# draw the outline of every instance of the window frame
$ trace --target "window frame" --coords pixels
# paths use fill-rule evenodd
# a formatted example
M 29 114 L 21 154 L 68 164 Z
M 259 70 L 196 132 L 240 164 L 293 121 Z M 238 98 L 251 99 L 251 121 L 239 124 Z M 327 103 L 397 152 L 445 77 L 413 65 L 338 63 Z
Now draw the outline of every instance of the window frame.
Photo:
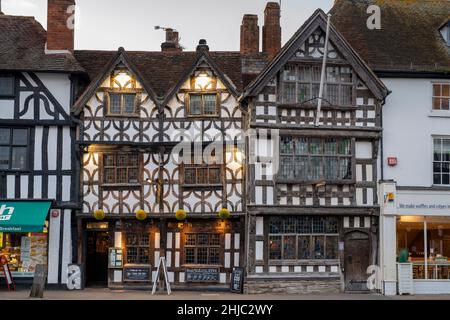
M 3 73 L 5 74 L 0 74 L 0 78 L 11 78 L 12 80 L 12 90 L 11 94 L 2 94 L 0 91 L 0 99 L 11 99 L 15 97 L 16 95 L 16 77 L 14 74 L 10 73 Z
M 105 152 L 101 154 L 101 168 L 100 172 L 101 176 L 101 186 L 111 188 L 129 188 L 133 189 L 136 188 L 140 188 L 143 180 L 142 169 L 143 161 L 143 157 L 141 153 L 137 152 Z M 117 182 L 117 172 L 118 168 L 123 168 L 125 167 L 127 168 L 127 180 L 129 180 L 129 176 L 128 171 L 131 168 L 137 168 L 138 175 L 137 178 L 138 181 L 133 183 L 129 182 L 127 183 Z M 137 156 L 137 162 L 138 160 L 137 166 L 118 166 L 117 163 L 117 156 L 129 156 L 133 155 Z M 110 182 L 106 182 L 106 175 L 105 173 L 106 169 L 115 169 L 115 183 Z M 115 165 L 113 166 L 105 166 L 105 156 L 115 156 L 115 161 L 114 159 Z
M 139 103 L 138 104 L 140 91 L 134 89 L 107 89 L 104 93 L 106 97 L 105 101 L 106 103 L 106 112 L 105 116 L 110 117 L 139 117 L 139 113 L 138 109 Z M 120 95 L 121 99 L 120 110 L 121 108 L 121 113 L 111 113 L 111 94 L 115 94 Z M 125 108 L 125 103 L 124 95 L 134 95 L 134 113 L 128 113 L 124 112 Z
M 284 232 L 282 231 L 278 233 L 271 232 L 270 227 L 271 220 L 269 218 L 269 231 L 267 235 L 267 254 L 268 260 L 270 263 L 283 261 L 288 262 L 302 262 L 313 261 L 317 262 L 326 261 L 334 261 L 339 260 L 339 251 L 340 229 L 340 219 L 331 216 L 321 217 L 327 219 L 333 218 L 336 219 L 337 225 L 337 233 L 317 232 L 315 234 L 313 225 L 314 221 L 312 216 L 303 216 L 303 218 L 308 218 L 310 223 L 310 232 Z M 295 237 L 295 246 L 294 251 L 295 258 L 285 258 L 285 237 Z M 309 240 L 309 258 L 299 258 L 299 239 L 306 236 Z M 324 257 L 323 259 L 314 258 L 315 250 L 313 241 L 315 237 L 324 237 L 323 249 Z M 280 238 L 280 259 L 276 259 L 272 258 L 270 245 L 271 241 L 271 238 Z M 335 258 L 327 258 L 327 238 L 335 238 L 337 245 L 338 245 Z M 283 219 L 275 218 L 282 222 Z
M 448 174 L 449 178 L 449 182 L 448 184 L 444 184 L 442 183 L 443 179 L 442 178 L 444 173 L 442 171 L 442 163 L 446 163 L 450 167 L 450 161 L 444 161 L 442 160 L 443 140 L 448 140 L 450 143 L 450 136 L 432 136 L 432 158 L 431 156 L 432 162 L 432 178 L 431 176 L 432 184 L 433 186 L 446 187 L 450 187 L 450 169 Z M 437 140 L 441 140 L 440 145 L 440 152 L 441 160 L 435 160 L 434 155 L 435 157 L 435 141 Z M 435 173 L 435 166 L 436 162 L 440 164 L 440 169 L 439 173 Z M 435 175 L 436 175 L 439 174 L 441 183 L 435 183 Z
M 142 233 L 143 232 L 136 232 L 130 231 L 132 232 L 126 232 L 125 235 L 125 253 L 124 266 L 136 264 L 141 265 L 150 265 L 151 249 L 151 237 L 150 233 L 146 232 Z M 136 261 L 132 262 L 127 261 L 129 260 L 128 250 L 130 248 L 136 248 Z M 133 245 L 129 245 L 128 242 L 128 237 L 132 235 L 135 235 L 137 238 L 138 244 Z M 142 256 L 141 251 L 142 248 L 146 248 L 148 252 L 147 262 L 142 262 L 141 259 Z M 142 244 L 142 239 L 145 235 L 147 238 L 147 244 Z
M 326 138 L 319 137 L 303 136 L 280 136 L 279 157 L 279 170 L 276 176 L 276 182 L 300 182 L 307 183 L 305 182 L 325 181 L 329 183 L 350 184 L 355 183 L 355 152 L 354 139 L 352 138 L 338 137 L 329 137 L 329 139 L 336 139 L 336 154 L 327 154 L 325 151 Z M 351 168 L 351 177 L 348 179 L 329 179 L 325 176 L 326 170 L 326 159 L 335 159 L 337 160 L 337 168 L 340 173 L 340 168 L 341 160 L 345 159 L 349 160 L 348 164 Z M 307 169 L 305 178 L 298 177 L 288 178 L 283 176 L 283 158 L 290 158 L 291 163 L 300 164 L 299 158 L 306 158 L 307 160 L 306 166 Z M 317 179 L 311 178 L 312 159 L 319 158 L 321 159 L 321 176 Z M 344 140 L 349 140 L 350 147 L 351 149 L 349 155 L 341 154 L 339 152 L 339 145 Z M 310 144 L 312 139 L 320 139 L 320 145 L 321 153 L 310 153 Z M 282 152 L 282 138 L 291 138 L 292 148 L 291 153 Z M 306 139 L 307 143 L 306 145 L 307 153 L 297 153 L 295 149 L 301 139 Z
M 211 160 L 207 164 L 203 158 L 203 151 L 202 153 L 202 163 L 196 163 L 195 155 L 191 157 L 191 163 L 185 163 L 184 161 L 180 164 L 181 178 L 181 184 L 183 188 L 192 189 L 199 188 L 197 189 L 208 188 L 220 189 L 224 188 L 225 180 L 225 165 L 223 159 L 217 159 L 215 154 L 211 156 L 215 157 Z M 218 183 L 209 183 L 209 172 L 212 170 L 219 170 L 219 179 Z M 207 170 L 208 174 L 207 183 L 198 183 L 199 179 L 199 170 Z M 186 174 L 188 170 L 195 170 L 195 177 L 196 183 L 187 183 Z M 219 152 L 217 156 L 223 155 Z
M 187 117 L 192 118 L 199 117 L 203 118 L 207 117 L 208 118 L 212 118 L 219 117 L 220 115 L 220 94 L 221 93 L 216 90 L 213 90 L 209 91 L 193 91 L 186 93 L 185 100 L 185 102 Z M 206 114 L 205 111 L 205 100 L 204 96 L 206 96 L 207 95 L 215 95 L 216 97 L 215 108 L 215 113 L 213 114 Z M 200 96 L 201 98 L 201 113 L 199 114 L 191 114 L 191 96 Z
M 442 81 L 433 81 L 431 84 L 431 111 L 433 112 L 437 112 L 450 113 L 450 82 Z M 443 91 L 441 86 L 445 85 L 449 86 L 449 96 L 446 96 L 442 95 Z M 442 103 L 444 99 L 448 99 L 449 108 L 447 109 L 442 109 Z M 439 96 L 435 95 L 435 88 L 436 84 L 440 86 L 440 92 L 441 94 Z M 440 101 L 440 106 L 437 110 L 435 107 L 435 99 L 439 99 Z
M 183 261 L 183 266 L 197 265 L 206 266 L 211 266 L 218 267 L 223 266 L 222 253 L 222 246 L 223 242 L 221 234 L 217 232 L 188 232 L 184 234 Z M 206 249 L 207 255 L 207 263 L 198 263 L 198 253 L 199 249 Z M 211 249 L 214 249 L 218 251 L 218 263 L 214 264 L 210 263 L 211 253 Z M 208 235 L 208 245 L 200 245 L 198 242 L 199 235 Z M 194 249 L 194 262 L 187 262 L 187 249 Z M 194 244 L 187 244 L 188 236 L 195 235 L 195 239 L 196 243 Z M 211 236 L 214 235 L 218 237 L 218 244 L 211 244 Z
M 318 63 L 311 63 L 307 65 L 291 63 L 285 65 L 280 73 L 281 93 L 279 96 L 282 104 L 310 104 L 313 98 L 314 88 L 315 86 L 320 88 L 321 65 Z M 325 75 L 326 78 L 324 84 L 324 101 L 329 101 L 331 106 L 349 108 L 356 106 L 356 81 L 357 75 L 351 66 L 347 64 L 337 64 L 333 63 L 328 65 L 327 63 Z M 333 104 L 328 98 L 328 85 L 337 85 L 339 89 L 338 92 L 339 96 L 337 104 Z M 295 84 L 295 101 L 286 101 L 285 96 L 285 87 L 286 83 Z M 302 102 L 299 99 L 299 89 L 300 85 L 309 85 L 309 98 Z M 338 82 L 332 82 L 328 81 L 328 68 L 339 68 Z M 350 86 L 351 88 L 352 95 L 350 104 L 343 104 L 343 87 Z M 295 80 L 284 80 L 284 73 L 285 69 L 290 67 L 295 69 Z M 352 77 L 350 82 L 342 81 L 341 72 L 341 68 L 349 68 L 351 72 L 350 73 Z M 300 80 L 299 71 L 302 68 L 308 68 L 309 72 L 309 80 Z M 313 80 L 313 69 L 319 69 L 319 80 Z
M 29 147 L 30 139 L 30 129 L 25 127 L 0 127 L 0 129 L 9 129 L 9 144 L 0 144 L 0 147 L 9 147 L 9 155 L 8 153 L 9 159 L 8 158 L 9 164 L 7 169 L 1 169 L 0 167 L 0 172 L 26 172 L 30 171 L 30 145 Z M 26 148 L 26 153 L 25 168 L 21 169 L 12 169 L 12 157 L 14 148 Z M 14 130 L 26 130 L 26 144 L 20 144 L 14 145 L 13 143 L 14 133 L 13 135 Z

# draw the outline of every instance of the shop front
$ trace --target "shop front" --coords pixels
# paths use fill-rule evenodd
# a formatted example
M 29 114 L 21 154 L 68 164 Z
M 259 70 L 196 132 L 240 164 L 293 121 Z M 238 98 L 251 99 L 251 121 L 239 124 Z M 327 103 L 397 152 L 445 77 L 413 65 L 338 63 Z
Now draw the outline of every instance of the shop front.
M 30 283 L 35 271 L 37 265 L 48 265 L 48 244 L 49 240 L 48 231 L 49 222 L 47 216 L 51 205 L 51 201 L 0 201 L 0 254 L 7 263 L 12 276 L 16 283 Z M 6 275 L 1 271 L 0 276 L 1 287 L 6 283 L 2 279 Z
M 381 252 L 383 280 L 384 284 L 383 288 L 385 295 L 404 294 L 450 294 L 450 195 L 448 191 L 442 190 L 435 191 L 429 190 L 414 190 L 396 189 L 394 183 L 383 183 L 380 191 L 385 193 L 382 214 L 382 234 Z

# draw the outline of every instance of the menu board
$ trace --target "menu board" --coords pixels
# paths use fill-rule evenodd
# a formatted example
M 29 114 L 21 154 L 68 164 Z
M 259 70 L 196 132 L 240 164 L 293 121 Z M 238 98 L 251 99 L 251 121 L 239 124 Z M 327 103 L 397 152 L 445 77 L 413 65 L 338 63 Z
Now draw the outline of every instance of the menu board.
M 244 269 L 240 267 L 235 267 L 237 268 L 234 268 L 231 276 L 230 291 L 236 293 L 242 293 L 243 289 L 244 271 Z
M 188 268 L 185 273 L 186 281 L 187 282 L 219 282 L 220 278 L 219 269 L 217 268 Z
M 123 264 L 123 250 L 120 248 L 109 248 L 109 268 L 122 268 Z
M 146 267 L 142 267 L 134 266 L 132 267 L 125 267 L 123 271 L 123 281 L 126 282 L 147 282 L 151 281 L 151 274 L 150 270 L 151 270 L 150 266 Z
M 30 247 L 30 261 L 28 269 L 28 272 L 34 272 L 37 265 L 47 265 L 47 234 L 32 234 L 30 238 L 31 242 Z

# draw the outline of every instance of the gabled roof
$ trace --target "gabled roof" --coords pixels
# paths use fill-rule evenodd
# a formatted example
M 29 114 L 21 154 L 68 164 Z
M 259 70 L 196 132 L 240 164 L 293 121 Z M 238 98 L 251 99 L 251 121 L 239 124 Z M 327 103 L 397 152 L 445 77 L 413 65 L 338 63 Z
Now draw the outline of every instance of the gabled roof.
M 257 78 L 252 81 L 243 94 L 243 98 L 257 95 L 270 80 L 274 77 L 290 58 L 294 55 L 296 51 L 319 26 L 322 30 L 326 30 L 327 22 L 327 15 L 321 9 L 317 9 L 313 14 L 299 29 L 267 66 L 263 70 Z M 354 70 L 378 99 L 383 100 L 388 94 L 388 90 L 378 77 L 372 71 L 353 49 L 331 23 L 329 39 L 335 47 L 352 66 Z
M 77 100 L 73 106 L 72 111 L 76 115 L 82 112 L 85 105 L 91 98 L 95 93 L 103 82 L 111 73 L 116 67 L 118 64 L 123 63 L 126 67 L 136 78 L 138 80 L 154 102 L 157 102 L 157 98 L 153 90 L 145 80 L 140 72 L 129 58 L 123 47 L 121 47 L 107 64 L 99 71 L 95 77 Z
M 42 26 L 33 17 L 15 16 L 0 14 L 0 70 L 7 71 L 63 72 L 74 73 L 80 73 L 85 71 L 77 61 L 72 54 L 45 54 L 45 46 L 47 37 L 46 32 Z
M 199 52 L 156 52 L 134 51 L 126 51 L 126 55 L 129 62 L 134 65 L 141 75 L 143 83 L 146 83 L 154 92 L 159 101 L 165 100 L 179 84 L 196 64 L 199 59 Z M 242 78 L 242 58 L 240 52 L 207 52 L 208 60 L 223 78 L 229 78 L 229 83 L 234 85 L 237 92 L 241 93 L 243 89 Z M 105 66 L 115 57 L 118 51 L 103 51 L 81 50 L 74 53 L 76 58 L 86 71 L 89 77 L 91 82 L 106 70 Z
M 446 73 L 450 72 L 450 51 L 438 30 L 450 19 L 450 0 L 336 0 L 331 10 L 332 20 L 337 29 L 341 32 L 367 63 L 376 71 L 441 72 Z M 366 25 L 369 15 L 366 11 L 369 5 L 378 5 L 381 10 L 381 30 L 369 30 Z

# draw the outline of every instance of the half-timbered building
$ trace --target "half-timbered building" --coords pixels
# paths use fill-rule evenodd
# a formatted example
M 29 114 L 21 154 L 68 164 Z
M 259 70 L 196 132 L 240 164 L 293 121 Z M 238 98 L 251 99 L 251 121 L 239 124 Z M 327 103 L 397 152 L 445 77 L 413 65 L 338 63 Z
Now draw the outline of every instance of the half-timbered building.
M 263 47 L 272 48 L 274 57 L 245 90 L 242 100 L 248 112 L 246 128 L 255 131 L 249 138 L 249 147 L 246 159 L 248 187 L 247 202 L 248 224 L 248 239 L 246 292 L 289 292 L 293 293 L 353 290 L 367 290 L 367 267 L 377 263 L 379 206 L 377 200 L 378 155 L 381 132 L 380 115 L 384 99 L 389 92 L 332 24 L 329 33 L 328 59 L 325 72 L 324 96 L 317 125 L 316 118 L 328 15 L 319 9 L 308 19 L 279 52 L 280 40 L 279 18 L 280 14 L 278 3 L 267 5 L 265 14 L 267 27 L 263 36 Z
M 78 214 L 78 262 L 86 264 L 86 283 L 101 281 L 111 287 L 149 286 L 155 277 L 160 256 L 165 258 L 170 282 L 175 286 L 224 286 L 229 282 L 232 267 L 241 266 L 244 256 L 244 175 L 241 146 L 242 111 L 236 98 L 242 90 L 240 53 L 210 52 L 205 40 L 201 40 L 195 52 L 183 52 L 179 46 L 177 33 L 169 28 L 166 42 L 162 44 L 162 52 L 128 52 L 121 48 L 116 52 L 76 51 L 75 56 L 89 74 L 89 78 L 79 83 L 81 94 L 73 108 L 74 116 L 80 119 L 77 140 L 78 149 L 82 155 L 81 192 L 82 209 Z M 108 264 L 108 248 L 119 249 L 123 261 L 115 265 Z M 219 219 L 218 212 L 225 208 L 232 214 L 229 219 Z M 94 212 L 106 214 L 102 222 L 93 218 Z M 176 213 L 187 214 L 185 219 L 176 219 Z M 145 215 L 143 220 L 136 219 L 139 214 Z
M 48 268 L 47 283 L 54 285 L 65 283 L 67 278 L 67 265 L 72 262 L 72 224 L 73 212 L 77 205 L 77 196 L 78 167 L 75 146 L 76 125 L 70 114 L 72 92 L 73 76 L 83 71 L 73 56 L 73 31 L 68 29 L 62 33 L 58 33 L 58 27 L 65 22 L 65 14 L 55 2 L 49 0 L 49 12 L 57 13 L 58 18 L 50 19 L 47 32 L 33 17 L 11 16 L 0 13 L 0 222 L 0 255 L 5 256 L 16 283 L 31 282 L 37 265 L 42 264 Z M 2 287 L 5 281 L 1 280 Z

